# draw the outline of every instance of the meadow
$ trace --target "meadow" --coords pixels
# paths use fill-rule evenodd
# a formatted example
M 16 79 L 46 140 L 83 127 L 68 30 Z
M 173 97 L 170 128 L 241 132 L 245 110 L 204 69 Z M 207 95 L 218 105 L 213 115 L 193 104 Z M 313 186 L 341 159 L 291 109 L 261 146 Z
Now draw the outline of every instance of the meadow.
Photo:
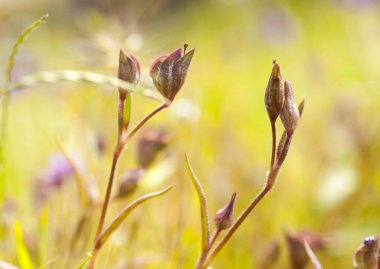
M 69 0 L 2 0 L 0 4 L 0 121 L 0 269 L 58 268 L 267 268 L 342 268 L 379 269 L 380 173 L 379 157 L 380 147 L 380 67 L 377 59 L 380 54 L 380 4 L 374 0 L 275 1 L 221 0 L 81 1 Z

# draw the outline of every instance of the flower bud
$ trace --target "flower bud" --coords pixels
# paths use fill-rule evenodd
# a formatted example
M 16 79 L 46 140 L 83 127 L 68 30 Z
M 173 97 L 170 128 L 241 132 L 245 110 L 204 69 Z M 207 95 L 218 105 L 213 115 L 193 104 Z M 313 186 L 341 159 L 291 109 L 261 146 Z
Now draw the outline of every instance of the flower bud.
M 120 50 L 119 59 L 118 78 L 125 81 L 135 85 L 137 85 L 140 79 L 140 66 L 138 60 L 131 54 L 127 53 L 122 49 Z
M 126 172 L 121 176 L 119 188 L 118 192 L 117 197 L 123 197 L 127 196 L 131 194 L 137 189 L 138 183 L 140 179 L 144 172 L 144 169 L 136 168 L 138 169 L 133 169 Z
M 137 155 L 138 161 L 141 167 L 146 168 L 152 164 L 159 153 L 168 145 L 169 141 L 169 135 L 162 131 L 150 130 L 146 130 L 148 131 L 142 132 L 138 140 L 137 149 Z
M 286 231 L 285 234 L 287 246 L 289 252 L 289 256 L 291 264 L 292 264 L 292 268 L 297 269 L 302 269 L 306 266 L 309 261 L 309 257 L 304 246 L 305 239 L 313 251 L 318 250 L 326 246 L 327 243 L 325 239 L 319 235 L 311 231 L 307 230 L 302 230 L 295 234 Z
M 163 96 L 171 101 L 172 101 L 183 85 L 185 80 L 188 69 L 194 53 L 194 48 L 187 52 L 186 53 L 187 44 L 185 44 L 183 53 L 181 48 L 176 49 L 175 51 L 168 55 L 160 57 L 152 63 L 150 70 L 150 74 L 152 78 L 154 85 Z
M 234 192 L 228 204 L 217 212 L 214 218 L 215 226 L 216 224 L 217 229 L 222 230 L 228 229 L 233 224 L 234 218 L 234 206 L 236 195 Z
M 353 257 L 353 264 L 355 267 L 355 269 L 378 269 L 379 255 L 379 236 L 373 236 L 371 237 L 365 238 L 362 245 L 358 248 Z
M 268 114 L 272 124 L 276 121 L 277 117 L 280 115 L 282 108 L 284 104 L 284 89 L 282 83 L 282 78 L 279 64 L 274 60 L 271 75 L 268 82 L 265 93 L 265 103 Z
M 297 127 L 300 115 L 298 108 L 294 100 L 294 97 L 292 89 L 291 84 L 286 80 L 284 84 L 285 98 L 284 106 L 283 107 L 281 111 L 280 117 L 288 136 L 291 136 Z

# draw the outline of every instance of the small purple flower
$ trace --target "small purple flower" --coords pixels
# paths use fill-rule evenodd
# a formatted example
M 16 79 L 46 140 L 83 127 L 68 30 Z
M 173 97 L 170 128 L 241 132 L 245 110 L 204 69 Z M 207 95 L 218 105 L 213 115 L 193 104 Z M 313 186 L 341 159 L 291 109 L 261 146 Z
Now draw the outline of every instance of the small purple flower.
M 155 60 L 151 66 L 150 70 L 150 74 L 152 78 L 153 82 L 155 86 L 162 95 L 171 101 L 173 101 L 175 97 L 183 85 L 187 74 L 188 69 L 190 64 L 195 50 L 194 48 L 187 52 L 186 53 L 187 44 L 185 44 L 183 52 L 181 47 L 177 49 L 168 55 L 162 56 Z
M 36 184 L 35 194 L 38 201 L 41 202 L 45 201 L 50 193 L 54 190 L 59 188 L 66 181 L 72 176 L 74 172 L 72 167 L 69 161 L 63 154 L 59 153 L 53 153 L 49 158 L 47 166 L 45 168 L 38 177 Z

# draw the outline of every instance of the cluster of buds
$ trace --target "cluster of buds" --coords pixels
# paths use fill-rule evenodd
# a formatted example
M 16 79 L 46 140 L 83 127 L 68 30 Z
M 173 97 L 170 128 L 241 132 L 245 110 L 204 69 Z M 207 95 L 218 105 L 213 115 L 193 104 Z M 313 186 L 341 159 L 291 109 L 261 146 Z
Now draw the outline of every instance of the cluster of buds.
M 298 125 L 303 110 L 304 102 L 303 100 L 297 108 L 295 101 L 292 87 L 289 81 L 287 79 L 283 84 L 280 66 L 274 59 L 271 74 L 265 92 L 265 104 L 272 126 L 274 126 L 278 117 L 280 118 L 284 127 L 285 131 L 280 141 L 276 154 L 276 160 L 277 168 L 279 168 L 284 160 L 290 144 L 285 144 L 286 140 L 290 141 L 292 136 Z
M 156 59 L 152 64 L 150 68 L 150 75 L 155 86 L 160 93 L 166 98 L 172 102 L 184 83 L 195 49 L 187 51 L 188 44 L 186 43 L 183 48 L 179 48 L 167 55 L 162 56 Z M 127 82 L 133 85 L 137 85 L 140 80 L 140 66 L 138 60 L 133 55 L 122 50 L 120 50 L 119 59 L 118 78 Z M 128 94 L 124 89 L 119 89 L 120 95 L 124 97 Z
M 353 264 L 355 268 L 356 269 L 379 269 L 380 267 L 380 262 L 379 255 L 380 245 L 379 236 L 372 236 L 364 239 L 363 243 L 356 251 L 353 257 Z

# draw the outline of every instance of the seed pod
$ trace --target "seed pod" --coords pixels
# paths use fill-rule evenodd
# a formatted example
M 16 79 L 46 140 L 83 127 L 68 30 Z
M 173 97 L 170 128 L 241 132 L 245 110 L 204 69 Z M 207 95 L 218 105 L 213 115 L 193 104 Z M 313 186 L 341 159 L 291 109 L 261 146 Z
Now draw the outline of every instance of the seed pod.
M 233 193 L 233 194 L 228 204 L 217 212 L 214 218 L 215 226 L 216 224 L 217 229 L 224 230 L 229 228 L 233 224 L 234 218 L 234 205 L 236 197 L 236 193 Z
M 366 238 L 365 238 L 362 245 L 358 248 L 354 254 L 353 259 L 353 264 L 355 267 L 355 269 L 378 269 L 379 257 L 379 236 L 374 236 Z
M 300 115 L 298 108 L 294 100 L 294 97 L 291 85 L 287 79 L 284 84 L 285 94 L 285 100 L 284 105 L 281 111 L 280 117 L 288 136 L 291 136 L 297 127 Z
M 279 64 L 274 60 L 273 65 L 272 71 L 268 82 L 265 93 L 265 103 L 266 107 L 271 123 L 274 124 L 277 118 L 280 114 L 284 104 L 284 90 L 282 82 L 282 78 Z
M 175 51 L 168 55 L 160 57 L 152 63 L 150 70 L 150 74 L 152 79 L 155 86 L 158 90 L 163 96 L 173 102 L 173 100 L 183 85 L 187 74 L 188 69 L 194 53 L 194 48 L 187 52 L 186 53 L 187 44 L 185 44 L 183 53 L 181 48 L 176 49 Z
M 144 172 L 144 169 L 138 168 L 137 169 L 133 169 L 126 172 L 121 176 L 119 188 L 118 192 L 117 197 L 123 197 L 127 196 L 131 194 L 137 189 L 138 183 L 140 179 Z
M 119 55 L 119 57 L 118 78 L 125 81 L 135 85 L 137 85 L 140 79 L 140 66 L 138 60 L 132 55 L 133 54 L 127 53 L 122 49 L 121 48 Z

